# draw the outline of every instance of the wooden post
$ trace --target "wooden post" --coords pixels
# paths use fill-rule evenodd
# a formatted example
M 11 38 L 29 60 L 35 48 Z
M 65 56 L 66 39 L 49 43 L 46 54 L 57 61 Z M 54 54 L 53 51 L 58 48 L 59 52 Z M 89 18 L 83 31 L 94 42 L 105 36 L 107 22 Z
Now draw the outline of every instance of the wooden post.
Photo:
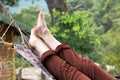
M 7 46 L 3 45 L 1 46 L 0 44 L 0 61 L 2 64 L 3 69 L 2 70 L 2 75 L 0 76 L 0 80 L 15 80 L 15 65 L 14 64 L 15 58 L 14 49 L 13 51 L 12 46 Z M 14 31 L 10 28 L 7 32 L 3 39 L 5 40 L 3 41 L 9 42 L 11 42 L 9 43 L 13 42 L 14 38 Z M 2 35 L 5 31 L 7 27 L 6 25 L 3 25 L 4 28 L 0 31 L 0 36 L 2 36 Z

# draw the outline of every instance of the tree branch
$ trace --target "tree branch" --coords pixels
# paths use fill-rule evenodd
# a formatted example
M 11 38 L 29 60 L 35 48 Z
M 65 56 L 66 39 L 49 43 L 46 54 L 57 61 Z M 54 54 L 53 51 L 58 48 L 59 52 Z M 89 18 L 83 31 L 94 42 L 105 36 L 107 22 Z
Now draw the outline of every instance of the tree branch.
M 71 12 L 80 10 L 84 8 L 84 6 L 80 4 L 81 5 L 78 5 L 73 8 L 69 10 Z

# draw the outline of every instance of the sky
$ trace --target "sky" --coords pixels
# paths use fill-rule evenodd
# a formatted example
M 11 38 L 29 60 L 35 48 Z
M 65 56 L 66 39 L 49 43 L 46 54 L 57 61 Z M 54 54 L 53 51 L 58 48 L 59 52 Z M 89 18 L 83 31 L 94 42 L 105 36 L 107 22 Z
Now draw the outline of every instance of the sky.
M 28 6 L 33 5 L 31 4 L 32 2 L 31 1 L 33 0 L 26 0 L 28 1 L 22 0 L 20 0 L 18 4 L 18 6 L 10 7 L 9 9 L 10 13 L 18 13 L 22 7 L 30 7 Z M 40 1 L 36 1 L 34 4 L 34 5 L 38 5 L 39 8 L 44 8 L 46 12 L 48 12 L 48 8 L 46 3 L 45 0 L 38 0 Z

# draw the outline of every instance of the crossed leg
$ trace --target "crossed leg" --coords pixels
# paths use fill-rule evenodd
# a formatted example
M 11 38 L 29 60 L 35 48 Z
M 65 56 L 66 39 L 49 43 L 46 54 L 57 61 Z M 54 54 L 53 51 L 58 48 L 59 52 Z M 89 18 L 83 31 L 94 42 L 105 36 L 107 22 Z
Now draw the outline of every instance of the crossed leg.
M 81 72 L 76 68 L 70 65 L 65 61 L 58 56 L 56 55 L 55 51 L 54 51 L 50 49 L 45 45 L 43 40 L 38 38 L 39 37 L 36 37 L 38 33 L 38 31 L 40 31 L 40 29 L 38 29 L 39 25 L 38 27 L 38 23 L 37 26 L 32 29 L 31 32 L 30 39 L 29 41 L 30 45 L 38 50 L 41 56 L 41 61 L 45 66 L 53 75 L 58 80 L 91 80 L 90 78 Z M 43 31 L 40 32 L 41 34 L 42 37 L 44 35 L 45 37 L 44 32 L 49 33 L 45 31 L 48 29 L 45 30 L 44 28 Z M 58 44 L 59 45 L 60 45 L 59 41 Z M 41 13 L 43 11 L 42 9 Z M 42 17 L 43 16 L 39 17 L 42 18 Z M 41 24 L 40 26 L 42 26 Z
M 55 39 L 48 29 L 44 18 L 44 10 L 41 10 L 41 11 L 38 18 L 38 23 L 36 27 L 35 35 L 40 39 L 44 39 L 43 40 L 51 49 L 55 51 L 56 54 L 70 65 L 76 68 L 81 72 L 83 73 L 93 80 L 115 80 L 115 78 L 114 78 L 110 75 L 104 71 L 99 67 L 94 64 L 93 61 L 90 60 L 83 57 L 79 56 L 69 47 L 60 43 L 59 41 Z

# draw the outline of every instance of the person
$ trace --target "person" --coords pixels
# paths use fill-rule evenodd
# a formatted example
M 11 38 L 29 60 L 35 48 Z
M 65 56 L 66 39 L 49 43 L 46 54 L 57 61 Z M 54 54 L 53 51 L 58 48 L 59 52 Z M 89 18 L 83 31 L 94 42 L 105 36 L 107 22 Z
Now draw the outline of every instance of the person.
M 41 56 L 40 56 L 41 58 L 40 59 L 42 63 L 50 72 L 56 79 L 57 80 L 116 80 L 116 78 L 115 78 L 96 65 L 95 65 L 93 61 L 88 59 L 88 58 L 83 57 L 80 55 L 79 55 L 73 50 L 71 48 L 68 44 L 63 44 L 60 42 L 55 38 L 54 37 L 49 30 L 46 24 L 46 22 L 44 18 L 44 9 L 41 9 L 38 18 L 37 23 L 38 24 L 31 29 L 31 33 L 29 41 L 29 44 L 33 47 L 38 50 Z

